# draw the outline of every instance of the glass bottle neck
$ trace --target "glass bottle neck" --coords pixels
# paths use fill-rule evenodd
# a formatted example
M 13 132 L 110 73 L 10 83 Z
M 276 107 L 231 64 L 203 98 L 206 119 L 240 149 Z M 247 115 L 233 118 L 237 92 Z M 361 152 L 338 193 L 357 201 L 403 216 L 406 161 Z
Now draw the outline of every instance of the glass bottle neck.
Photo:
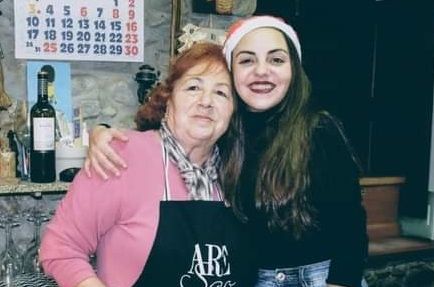
M 48 96 L 47 94 L 43 95 L 45 94 L 38 94 L 38 98 L 37 100 L 38 102 L 42 102 L 44 103 L 48 102 Z
M 38 98 L 38 102 L 47 102 L 48 100 L 48 83 L 46 78 L 38 78 L 38 88 L 37 92 Z

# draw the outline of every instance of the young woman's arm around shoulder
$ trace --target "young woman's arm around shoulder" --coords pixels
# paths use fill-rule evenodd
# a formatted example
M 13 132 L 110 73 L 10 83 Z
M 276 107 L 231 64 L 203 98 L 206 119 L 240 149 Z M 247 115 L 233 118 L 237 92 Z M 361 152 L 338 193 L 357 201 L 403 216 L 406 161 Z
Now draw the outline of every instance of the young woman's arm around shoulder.
M 128 140 L 127 134 L 119 129 L 101 125 L 97 125 L 92 130 L 90 134 L 90 142 L 88 155 L 84 164 L 84 169 L 88 177 L 92 176 L 91 170 L 93 169 L 97 175 L 106 180 L 113 175 L 119 176 L 121 171 L 127 167 L 125 160 L 116 152 L 110 144 L 114 139 L 123 142 L 127 142 Z

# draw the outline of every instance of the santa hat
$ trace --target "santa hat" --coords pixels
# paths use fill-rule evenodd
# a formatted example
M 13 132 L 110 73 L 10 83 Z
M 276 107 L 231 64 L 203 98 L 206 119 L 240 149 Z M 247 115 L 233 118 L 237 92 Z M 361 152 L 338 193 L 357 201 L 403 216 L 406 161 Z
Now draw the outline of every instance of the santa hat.
M 282 19 L 271 16 L 255 16 L 247 18 L 238 20 L 229 27 L 227 37 L 224 43 L 223 52 L 225 56 L 229 69 L 231 68 L 231 63 L 232 53 L 236 46 L 240 42 L 241 38 L 254 29 L 267 27 L 274 28 L 280 31 L 286 35 L 291 41 L 295 47 L 300 60 L 301 62 L 301 46 L 298 38 L 296 33 L 292 27 L 284 22 Z

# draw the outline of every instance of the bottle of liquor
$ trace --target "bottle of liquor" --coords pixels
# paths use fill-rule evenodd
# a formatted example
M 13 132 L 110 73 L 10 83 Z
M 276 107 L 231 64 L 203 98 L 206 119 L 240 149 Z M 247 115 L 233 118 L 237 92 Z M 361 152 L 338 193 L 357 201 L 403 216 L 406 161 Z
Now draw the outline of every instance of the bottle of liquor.
M 48 85 L 48 73 L 43 71 L 38 73 L 38 89 L 37 93 L 38 97 L 37 103 L 32 107 L 30 112 L 31 128 L 31 139 L 30 162 L 30 177 L 32 182 L 45 183 L 55 181 L 56 176 L 55 169 L 55 111 L 48 101 L 48 93 L 47 89 Z

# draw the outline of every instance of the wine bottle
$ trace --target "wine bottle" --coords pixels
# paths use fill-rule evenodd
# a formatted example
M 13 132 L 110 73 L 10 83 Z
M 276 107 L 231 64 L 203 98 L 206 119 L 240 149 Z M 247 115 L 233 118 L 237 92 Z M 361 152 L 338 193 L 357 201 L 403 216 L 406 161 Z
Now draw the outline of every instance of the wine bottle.
M 56 176 L 55 169 L 55 111 L 48 100 L 48 72 L 40 71 L 37 76 L 38 80 L 37 103 L 32 107 L 30 112 L 31 128 L 31 139 L 30 162 L 30 177 L 32 182 L 45 183 L 55 181 Z

